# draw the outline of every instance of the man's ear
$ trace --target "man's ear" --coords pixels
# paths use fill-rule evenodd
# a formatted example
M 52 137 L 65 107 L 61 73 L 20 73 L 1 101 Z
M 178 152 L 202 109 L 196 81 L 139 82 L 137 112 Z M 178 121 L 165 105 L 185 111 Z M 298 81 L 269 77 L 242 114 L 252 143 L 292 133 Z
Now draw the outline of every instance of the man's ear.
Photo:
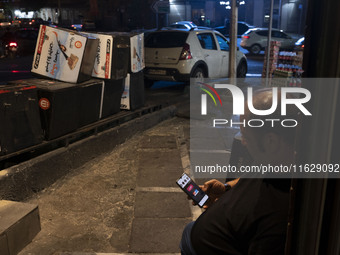
M 264 135 L 264 141 L 263 141 L 265 152 L 269 154 L 273 154 L 279 153 L 280 147 L 280 138 L 277 134 L 273 133 L 268 133 Z

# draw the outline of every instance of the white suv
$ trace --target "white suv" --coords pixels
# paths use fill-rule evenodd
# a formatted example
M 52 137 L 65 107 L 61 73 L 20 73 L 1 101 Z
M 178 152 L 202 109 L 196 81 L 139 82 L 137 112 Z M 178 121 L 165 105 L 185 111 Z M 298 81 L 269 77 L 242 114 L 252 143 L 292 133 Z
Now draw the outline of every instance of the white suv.
M 146 86 L 151 86 L 153 81 L 159 80 L 182 81 L 189 81 L 191 77 L 217 78 L 228 77 L 229 73 L 229 43 L 225 37 L 217 31 L 197 29 L 185 30 L 177 29 L 175 30 L 171 29 L 169 30 L 162 30 L 153 32 L 148 35 L 145 40 L 145 60 L 146 66 L 145 70 Z M 243 53 L 237 50 L 237 76 L 241 78 L 245 77 L 247 72 L 247 59 Z
M 267 47 L 268 29 L 269 28 L 252 28 L 254 29 L 249 29 L 247 32 L 242 35 L 242 40 L 240 44 L 241 46 L 249 51 L 253 54 L 258 54 Z M 279 41 L 281 44 L 280 48 L 283 49 L 289 50 L 293 50 L 295 46 L 295 42 L 299 39 L 298 38 L 294 38 L 290 35 L 286 33 L 281 30 L 276 29 L 272 29 L 271 36 L 272 40 L 275 41 Z

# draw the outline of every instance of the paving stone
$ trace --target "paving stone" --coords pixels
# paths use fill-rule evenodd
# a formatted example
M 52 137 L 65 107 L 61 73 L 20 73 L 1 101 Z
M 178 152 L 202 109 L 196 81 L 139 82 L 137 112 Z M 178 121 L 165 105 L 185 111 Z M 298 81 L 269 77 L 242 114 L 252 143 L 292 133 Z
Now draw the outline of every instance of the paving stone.
M 32 199 L 32 203 L 38 203 L 41 217 L 42 230 L 32 243 L 22 250 L 18 255 L 36 254 L 71 255 L 128 255 L 132 246 L 135 251 L 141 250 L 145 251 L 133 253 L 147 255 L 146 250 L 154 254 L 180 254 L 178 244 L 184 227 L 191 219 L 191 214 L 188 218 L 184 212 L 190 208 L 186 196 L 178 187 L 175 182 L 181 175 L 183 170 L 180 149 L 171 149 L 175 144 L 176 140 L 181 134 L 182 125 L 176 117 L 128 140 L 123 144 L 114 148 L 111 152 L 94 158 L 89 162 L 76 169 L 50 187 L 39 193 Z M 135 217 L 135 205 L 138 219 L 143 219 L 141 213 L 147 208 L 139 206 L 139 202 L 149 200 L 142 205 L 148 206 L 150 212 L 155 212 L 157 216 L 151 219 L 152 215 L 146 215 L 150 221 L 138 224 Z M 146 137 L 151 137 L 150 144 L 156 142 L 158 146 L 148 148 L 142 140 Z M 172 141 L 167 148 L 160 148 L 167 140 Z M 140 198 L 139 192 L 147 192 L 153 193 Z M 163 199 L 159 193 L 170 190 Z M 160 231 L 168 230 L 157 239 Z M 140 231 L 135 235 L 132 228 Z M 146 231 L 150 232 L 145 239 L 144 236 Z M 150 181 L 147 176 L 142 178 L 146 174 L 152 177 Z M 185 120 L 185 127 L 189 121 Z M 150 246 L 149 240 L 154 243 Z M 165 212 L 167 207 L 170 212 Z M 164 244 L 158 245 L 158 241 Z M 138 248 L 139 243 L 142 247 Z M 156 238 L 154 242 L 152 238 Z M 148 249 L 149 245 L 152 249 Z
M 130 252 L 141 253 L 165 253 L 180 252 L 179 245 L 183 230 L 186 225 L 193 220 L 187 218 L 173 219 L 141 218 L 135 218 L 133 222 L 132 229 L 131 239 L 130 244 Z
M 180 177 L 183 171 L 180 155 L 180 152 L 177 150 L 172 150 L 165 152 L 158 152 L 158 153 L 146 151 L 139 151 L 139 165 L 137 182 L 137 186 L 144 187 L 177 187 L 176 183 L 175 183 L 177 176 Z
M 21 250 L 28 244 L 30 243 L 40 230 L 40 222 L 38 206 L 32 204 L 22 203 L 4 200 L 0 200 L 0 245 L 0 251 L 4 251 L 8 250 L 8 254 L 12 255 L 16 254 Z
M 177 218 L 190 217 L 191 213 L 188 200 L 186 195 L 180 189 L 180 193 L 168 192 L 139 192 L 136 194 L 135 205 L 135 212 L 134 216 L 137 218 L 150 218 L 154 217 L 161 218 Z

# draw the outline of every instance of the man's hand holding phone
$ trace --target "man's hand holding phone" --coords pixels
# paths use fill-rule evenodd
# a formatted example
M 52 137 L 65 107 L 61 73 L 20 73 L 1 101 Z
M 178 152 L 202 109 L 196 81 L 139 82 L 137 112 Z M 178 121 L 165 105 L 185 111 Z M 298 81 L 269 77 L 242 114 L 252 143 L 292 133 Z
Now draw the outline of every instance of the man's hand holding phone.
M 176 182 L 179 187 L 188 195 L 188 198 L 193 200 L 193 205 L 198 205 L 206 210 L 210 206 L 216 201 L 228 190 L 237 183 L 239 179 L 236 179 L 225 184 L 215 179 L 210 180 L 204 183 L 204 185 L 197 185 L 188 175 L 184 173 Z
M 199 185 L 199 186 L 209 197 L 209 198 L 203 207 L 205 210 L 209 207 L 221 197 L 226 191 L 232 187 L 238 182 L 239 178 L 238 179 L 232 180 L 225 184 L 215 179 L 210 180 L 204 183 L 204 185 Z M 193 200 L 193 205 L 197 205 L 196 204 Z
M 209 197 L 209 198 L 202 208 L 206 209 L 209 207 L 216 201 L 224 194 L 226 190 L 225 185 L 221 182 L 215 179 L 213 179 L 204 183 L 204 185 L 199 185 L 199 186 Z M 196 204 L 193 200 L 193 205 L 197 205 Z
M 202 208 L 207 201 L 208 199 L 209 198 L 207 194 L 206 195 L 199 186 L 185 173 L 183 173 L 183 174 L 176 182 L 179 187 L 198 205 Z

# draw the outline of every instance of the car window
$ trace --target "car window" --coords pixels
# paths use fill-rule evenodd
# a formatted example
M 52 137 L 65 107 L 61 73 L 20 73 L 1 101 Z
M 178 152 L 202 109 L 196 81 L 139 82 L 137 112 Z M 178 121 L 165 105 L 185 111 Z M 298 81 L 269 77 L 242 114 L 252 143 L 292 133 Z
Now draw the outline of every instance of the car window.
M 184 26 L 183 25 L 173 24 L 174 25 L 170 25 L 170 27 L 177 28 L 183 28 Z
M 266 30 L 260 30 L 262 31 L 257 31 L 256 33 L 261 36 L 268 36 L 268 31 Z
M 224 51 L 229 51 L 229 44 L 227 42 L 225 38 L 221 37 L 221 36 L 216 34 L 216 37 L 219 44 L 221 50 Z
M 217 50 L 216 44 L 213 35 L 210 33 L 203 33 L 201 34 L 197 34 L 197 36 L 201 45 L 201 46 L 203 49 L 212 50 Z
M 281 33 L 281 37 L 286 39 L 290 39 L 290 36 L 282 32 Z
M 272 37 L 280 38 L 284 38 L 284 37 L 280 31 L 272 31 Z
M 188 36 L 188 33 L 184 32 L 173 31 L 169 32 L 168 31 L 166 32 L 158 32 L 149 34 L 146 39 L 145 43 L 145 47 L 154 48 L 168 48 L 183 47 L 184 44 Z

